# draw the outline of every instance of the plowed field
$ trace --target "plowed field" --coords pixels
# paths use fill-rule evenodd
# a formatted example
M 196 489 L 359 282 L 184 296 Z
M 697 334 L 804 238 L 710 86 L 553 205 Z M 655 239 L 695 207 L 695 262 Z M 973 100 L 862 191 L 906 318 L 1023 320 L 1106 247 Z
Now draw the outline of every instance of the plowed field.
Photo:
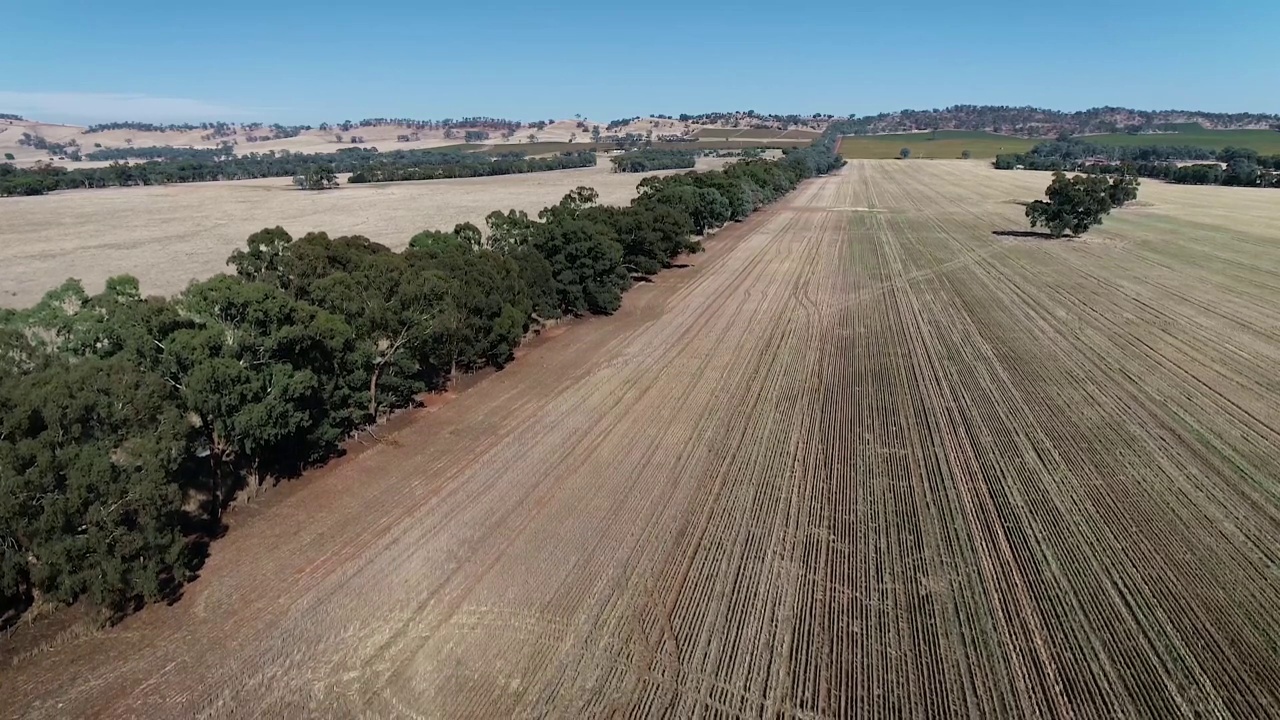
M 1144 185 L 1141 200 L 1077 243 L 991 234 L 1026 227 L 1015 199 L 1040 195 L 1047 175 L 987 170 L 973 163 L 871 161 L 806 184 L 781 205 L 713 239 L 710 252 L 632 292 L 618 316 L 579 323 L 433 413 L 422 413 L 384 445 L 277 491 L 268 508 L 243 514 L 179 604 L 149 609 L 98 636 L 66 643 L 0 671 L 4 713 L 35 717 L 509 717 L 1240 717 L 1280 717 L 1280 204 L 1274 191 Z

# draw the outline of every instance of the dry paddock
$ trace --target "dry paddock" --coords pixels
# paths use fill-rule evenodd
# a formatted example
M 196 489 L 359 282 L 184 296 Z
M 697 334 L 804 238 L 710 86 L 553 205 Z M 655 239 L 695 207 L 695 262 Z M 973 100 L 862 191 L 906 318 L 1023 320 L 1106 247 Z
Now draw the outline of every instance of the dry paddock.
M 607 157 L 595 168 L 482 178 L 372 184 L 344 184 L 337 190 L 321 192 L 298 191 L 287 178 L 56 192 L 47 196 L 0 199 L 0 307 L 23 307 L 37 302 L 44 293 L 70 277 L 81 279 L 91 293 L 99 291 L 108 277 L 126 273 L 138 276 L 147 294 L 172 294 L 189 284 L 227 270 L 226 259 L 252 232 L 279 224 L 297 236 L 310 231 L 325 231 L 332 235 L 360 234 L 396 249 L 405 247 L 413 234 L 425 229 L 451 229 L 455 224 L 469 221 L 483 227 L 483 218 L 493 210 L 519 209 L 535 214 L 579 185 L 594 187 L 605 204 L 626 204 L 636 193 L 636 185 L 645 175 L 611 173 Z M 699 159 L 699 169 L 722 166 L 726 159 Z
M 1280 713 L 1280 499 L 1280 305 L 1280 206 L 1273 191 L 1145 186 L 1141 200 L 1079 243 L 991 233 L 1024 228 L 1017 199 L 1035 196 L 1048 178 L 958 162 L 856 162 L 833 177 L 810 181 L 780 205 L 716 237 L 707 253 L 633 291 L 617 316 L 578 323 L 457 399 L 406 424 L 386 445 L 307 476 L 237 521 L 183 601 L 152 608 L 97 636 L 67 642 L 0 672 L 6 714 L 30 717 L 665 717 L 932 718 L 1277 717 Z

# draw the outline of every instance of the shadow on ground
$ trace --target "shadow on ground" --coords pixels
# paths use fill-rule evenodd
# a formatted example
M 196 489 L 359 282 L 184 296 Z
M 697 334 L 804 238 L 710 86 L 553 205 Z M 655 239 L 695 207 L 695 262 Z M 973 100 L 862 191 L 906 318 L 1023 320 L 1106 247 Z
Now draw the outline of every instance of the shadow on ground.
M 996 230 L 990 234 L 1001 237 L 1026 238 L 1033 239 L 1054 240 L 1067 238 L 1059 238 L 1047 232 L 1033 231 L 1009 230 Z

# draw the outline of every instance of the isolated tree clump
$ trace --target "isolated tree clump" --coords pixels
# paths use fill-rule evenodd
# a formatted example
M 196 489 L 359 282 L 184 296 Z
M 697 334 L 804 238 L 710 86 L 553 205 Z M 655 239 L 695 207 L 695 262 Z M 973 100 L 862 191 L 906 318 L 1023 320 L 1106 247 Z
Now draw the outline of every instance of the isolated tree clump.
M 966 160 L 971 159 L 972 155 L 971 150 L 966 149 L 961 152 L 961 158 Z
M 902 147 L 899 152 L 899 157 L 903 159 L 908 159 L 911 154 L 911 150 L 907 147 Z
M 339 184 L 332 167 L 325 165 L 309 167 L 304 173 L 295 177 L 293 181 L 295 185 L 301 189 L 310 190 L 324 190 L 337 188 Z
M 1059 170 L 1045 192 L 1047 200 L 1037 200 L 1027 205 L 1026 214 L 1033 228 L 1044 226 L 1057 238 L 1068 233 L 1079 236 L 1095 225 L 1101 224 L 1103 216 L 1137 197 L 1138 179 L 1127 176 L 1118 176 L 1112 179 L 1099 175 L 1079 175 L 1069 178 Z

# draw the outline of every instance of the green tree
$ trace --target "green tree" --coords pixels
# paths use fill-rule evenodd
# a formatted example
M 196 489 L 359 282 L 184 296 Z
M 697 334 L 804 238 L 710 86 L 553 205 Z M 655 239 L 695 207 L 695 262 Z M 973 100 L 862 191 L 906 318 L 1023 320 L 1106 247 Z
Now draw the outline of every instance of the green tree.
M 5 160 L 10 161 L 14 161 L 16 156 L 12 153 L 5 153 L 4 156 Z
M 331 165 L 316 165 L 310 167 L 301 175 L 295 177 L 294 182 L 300 189 L 311 190 L 320 190 L 335 189 L 340 185 Z
M 191 457 L 192 430 L 168 383 L 124 361 L 90 358 L 73 361 L 59 360 L 37 371 L 0 381 L 0 478 L 5 480 L 0 496 L 0 603 L 32 601 L 43 595 L 63 604 L 84 598 L 101 607 L 121 611 L 140 601 L 160 599 L 189 575 L 186 541 L 181 532 L 184 496 L 178 482 L 183 464 Z
M 1027 205 L 1026 214 L 1032 227 L 1046 226 L 1056 238 L 1069 232 L 1078 236 L 1093 226 L 1102 223 L 1102 217 L 1112 210 L 1112 184 L 1107 177 L 1099 175 L 1079 175 L 1069 178 L 1060 171 L 1054 173 L 1053 180 L 1046 190 L 1047 200 L 1037 200 Z M 1122 184 L 1119 194 L 1128 195 Z M 1136 186 L 1132 197 L 1136 197 Z
M 596 204 L 599 195 L 591 188 L 580 187 L 564 196 L 559 204 L 545 209 L 538 214 L 542 222 L 533 226 L 529 239 L 531 247 L 548 261 L 552 269 L 558 303 L 563 313 L 575 314 L 586 312 L 602 314 L 612 313 L 620 306 L 622 293 L 630 284 L 630 277 L 622 266 L 623 251 L 613 231 L 584 210 Z
M 911 154 L 911 150 L 907 147 L 902 147 L 899 152 L 899 157 L 902 159 L 908 159 Z
M 293 237 L 279 225 L 273 228 L 266 228 L 251 235 L 247 241 L 247 249 L 234 251 L 226 263 L 235 267 L 238 275 L 248 281 L 264 281 L 278 286 L 281 269 L 281 260 L 287 247 L 293 242 Z
M 358 423 L 358 369 L 362 364 L 354 333 L 341 318 L 293 298 L 271 285 L 223 275 L 190 287 L 176 301 L 181 312 L 194 322 L 162 340 L 176 376 L 170 380 L 179 390 L 217 479 L 214 490 L 218 502 L 224 505 L 241 480 L 254 492 L 267 478 L 290 474 L 328 455 L 342 437 Z
M 1128 175 L 1119 175 L 1112 178 L 1108 191 L 1108 198 L 1113 208 L 1121 208 L 1127 203 L 1136 199 L 1140 182 L 1136 177 Z
M 972 155 L 971 151 L 967 149 L 963 150 L 962 149 L 961 158 L 966 160 L 971 159 Z

